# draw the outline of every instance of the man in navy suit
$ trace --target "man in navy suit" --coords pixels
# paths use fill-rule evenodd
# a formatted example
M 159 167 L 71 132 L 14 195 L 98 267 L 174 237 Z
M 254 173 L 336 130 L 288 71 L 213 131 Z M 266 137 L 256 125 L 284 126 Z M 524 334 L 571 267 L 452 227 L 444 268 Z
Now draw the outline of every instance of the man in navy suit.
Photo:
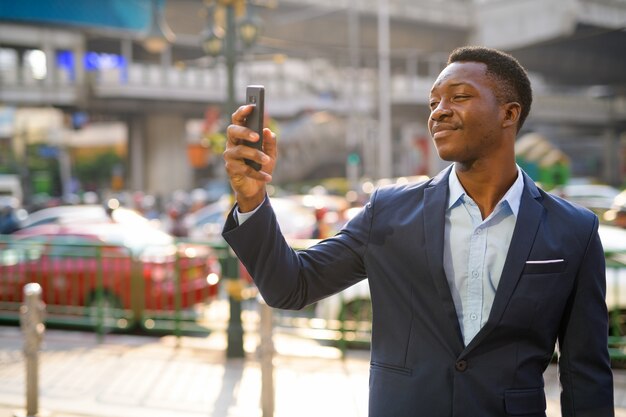
M 424 417 L 491 417 L 512 416 L 545 417 L 546 404 L 543 375 L 557 345 L 563 417 L 613 417 L 613 383 L 607 346 L 608 318 L 605 297 L 604 254 L 598 234 L 598 219 L 590 212 L 540 190 L 515 163 L 514 141 L 531 107 L 532 91 L 525 69 L 510 55 L 483 47 L 467 47 L 455 50 L 430 91 L 429 129 L 441 159 L 455 163 L 430 180 L 423 183 L 381 188 L 374 193 L 365 208 L 336 235 L 304 251 L 292 251 L 282 236 L 265 191 L 277 160 L 276 136 L 266 128 L 263 133 L 263 152 L 242 145 L 242 140 L 258 141 L 258 135 L 242 126 L 251 108 L 244 105 L 233 114 L 224 161 L 237 202 L 222 233 L 247 268 L 268 304 L 280 308 L 298 309 L 368 278 L 371 291 L 373 314 L 369 415 L 373 417 L 409 416 Z M 257 172 L 244 163 L 244 157 L 262 163 L 262 170 Z

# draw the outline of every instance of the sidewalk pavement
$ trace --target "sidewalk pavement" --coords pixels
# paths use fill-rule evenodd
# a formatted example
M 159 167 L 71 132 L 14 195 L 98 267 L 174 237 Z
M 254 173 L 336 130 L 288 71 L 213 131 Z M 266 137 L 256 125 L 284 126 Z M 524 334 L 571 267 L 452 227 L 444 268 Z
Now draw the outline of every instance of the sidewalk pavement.
M 42 416 L 65 417 L 260 417 L 261 371 L 256 351 L 258 336 L 247 334 L 244 341 L 246 354 L 245 359 L 225 359 L 226 337 L 225 332 L 215 332 L 207 337 L 158 337 L 119 335 L 107 335 L 100 344 L 94 334 L 85 332 L 46 330 L 40 359 L 39 406 Z M 283 334 L 275 334 L 275 417 L 303 417 L 316 416 L 367 417 L 369 352 L 350 350 L 342 360 L 339 350 L 313 341 Z M 21 333 L 18 327 L 0 327 L 0 417 L 12 417 L 25 409 L 25 366 L 23 358 Z M 555 369 L 552 365 L 546 373 L 546 387 L 549 417 L 560 417 Z M 626 403 L 626 373 L 616 370 L 616 400 Z M 626 408 L 615 409 L 617 417 L 626 417 Z

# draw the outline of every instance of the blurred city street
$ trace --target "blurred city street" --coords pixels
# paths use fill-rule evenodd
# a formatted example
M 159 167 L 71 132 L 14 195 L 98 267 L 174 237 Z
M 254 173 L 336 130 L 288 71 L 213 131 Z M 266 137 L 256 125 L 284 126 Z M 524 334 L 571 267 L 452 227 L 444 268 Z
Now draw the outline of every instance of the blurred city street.
M 440 314 L 424 320 L 421 307 L 439 300 L 422 291 L 418 274 L 446 275 L 451 291 L 437 285 L 448 315 L 483 327 L 493 301 L 497 325 L 522 330 L 501 346 L 520 348 L 520 336 L 546 348 L 540 358 L 550 358 L 552 339 L 539 340 L 540 320 L 561 325 L 566 314 L 572 327 L 591 331 L 604 349 L 605 328 L 590 325 L 606 318 L 598 307 L 576 315 L 572 306 L 601 304 L 599 273 L 594 286 L 572 274 L 571 286 L 557 275 L 589 270 L 579 254 L 578 222 L 545 210 L 535 230 L 528 221 L 496 221 L 487 208 L 502 198 L 517 220 L 517 186 L 505 194 L 506 171 L 514 182 L 513 159 L 526 182 L 597 214 L 606 271 L 606 302 L 610 318 L 609 345 L 614 363 L 616 417 L 626 416 L 626 59 L 626 0 L 446 0 L 291 1 L 261 0 L 0 0 L 0 417 L 26 416 L 27 354 L 37 351 L 42 322 L 46 327 L 39 356 L 39 411 L 35 417 L 367 417 L 371 334 L 383 341 L 384 356 L 404 355 L 404 363 L 422 365 L 443 351 L 440 344 L 424 350 L 418 322 L 436 329 Z M 293 249 L 322 248 L 348 224 L 341 254 L 327 269 L 324 250 L 312 251 L 315 282 L 304 279 L 285 297 L 263 288 L 263 282 L 279 283 L 280 272 L 267 281 L 257 266 L 279 252 L 250 263 L 238 244 L 282 242 L 260 232 L 237 237 L 226 220 L 238 196 L 241 212 L 248 212 L 241 195 L 260 196 L 264 190 L 281 232 Z M 447 211 L 445 228 L 420 197 L 404 211 L 399 203 L 379 216 L 381 187 L 396 186 L 388 195 L 422 190 L 413 186 L 438 175 L 453 161 L 466 163 L 476 155 L 479 162 L 458 178 L 457 187 L 480 208 L 479 242 L 489 249 L 466 251 L 460 236 L 473 240 Z M 263 412 L 267 362 L 261 359 L 260 316 L 252 274 L 270 304 L 284 306 L 300 297 L 314 303 L 297 312 L 274 313 L 273 345 L 274 413 Z M 496 124 L 483 123 L 485 95 L 472 93 L 473 83 L 453 82 L 454 67 L 475 66 L 469 75 L 489 79 L 490 103 L 519 109 L 502 113 L 519 118 L 515 132 L 500 123 L 505 146 L 492 146 Z M 422 375 L 408 395 L 398 395 L 406 380 L 379 383 L 400 399 L 422 394 L 417 404 L 434 404 L 432 395 L 457 399 L 483 384 L 435 384 Z M 272 182 L 243 195 L 238 180 L 246 163 L 255 158 L 237 144 L 255 145 L 270 156 L 261 166 Z M 571 363 L 598 372 L 598 387 L 572 400 L 607 398 L 609 368 L 585 365 L 599 351 L 590 349 Z M 458 56 L 459 46 L 490 47 L 514 56 L 501 70 L 475 56 Z M 541 410 L 541 395 L 526 385 L 499 398 L 509 411 L 529 404 Z M 557 368 L 553 363 L 544 375 L 548 417 L 561 417 Z M 484 345 L 506 364 L 535 365 L 498 348 Z M 249 124 L 258 119 L 259 141 L 230 124 Z M 527 270 L 514 276 L 503 269 L 527 256 Z M 542 196 L 544 206 L 575 213 L 567 204 Z M 539 231 L 532 249 L 515 231 Z M 497 291 L 498 279 L 515 280 L 531 271 L 533 276 Z M 227 342 L 239 329 L 239 311 L 244 330 L 243 345 Z M 481 251 L 481 266 L 455 268 Z M 488 152 L 456 152 L 463 146 L 450 135 Z M 485 375 L 456 357 L 466 376 Z M 501 382 L 502 367 L 483 359 Z M 482 158 L 493 150 L 506 159 Z M 523 66 L 507 77 L 503 68 Z M 266 223 L 251 221 L 240 232 Z M 519 214 L 527 215 L 529 204 L 520 204 Z M 446 256 L 433 256 L 445 243 Z M 411 362 L 409 353 L 428 354 Z M 237 111 L 246 102 L 256 110 Z M 476 126 L 485 134 L 473 141 Z
M 247 335 L 245 341 L 246 359 L 225 359 L 226 334 L 218 330 L 207 337 L 182 337 L 178 342 L 174 336 L 156 337 L 125 335 L 107 335 L 100 344 L 93 333 L 49 329 L 45 335 L 45 343 L 40 358 L 40 414 L 56 417 L 96 416 L 101 417 L 164 417 L 168 416 L 189 417 L 209 416 L 220 417 L 249 417 L 262 416 L 260 405 L 261 387 L 261 370 L 256 348 L 258 341 L 256 334 Z M 369 352 L 364 350 L 349 350 L 343 360 L 338 349 L 309 340 L 278 333 L 275 337 L 275 417 L 316 416 L 366 417 L 367 411 Z M 0 327 L 0 417 L 11 417 L 25 408 L 25 378 L 21 333 L 18 327 Z M 545 376 L 549 417 L 560 417 L 555 367 L 551 366 Z M 615 370 L 616 405 L 626 407 L 626 371 Z M 626 416 L 626 408 L 617 408 L 616 416 Z

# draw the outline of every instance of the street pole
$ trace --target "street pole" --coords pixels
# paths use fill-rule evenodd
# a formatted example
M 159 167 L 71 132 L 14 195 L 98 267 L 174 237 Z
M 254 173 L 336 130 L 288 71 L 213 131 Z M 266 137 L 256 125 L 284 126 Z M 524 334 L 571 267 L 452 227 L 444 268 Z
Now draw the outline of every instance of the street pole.
M 236 109 L 235 81 L 236 49 L 236 35 L 235 11 L 233 5 L 226 6 L 226 23 L 225 46 L 224 52 L 226 61 L 227 73 L 227 111 L 229 117 Z
M 226 10 L 225 56 L 227 71 L 227 103 L 226 107 L 228 118 L 236 109 L 235 81 L 236 49 L 236 35 L 235 10 L 233 5 L 227 5 Z M 229 285 L 229 295 L 230 316 L 227 331 L 227 358 L 244 358 L 243 337 L 243 328 L 241 318 L 242 307 L 241 306 L 241 295 L 235 292 L 241 292 L 241 285 Z M 233 281 L 241 279 L 238 273 L 235 273 L 229 277 Z
M 390 36 L 389 5 L 387 0 L 378 0 L 378 48 L 379 70 L 379 127 L 378 131 L 379 141 L 379 178 L 388 178 L 392 176 L 392 138 L 391 123 L 390 74 Z
M 359 1 L 356 0 L 351 2 L 348 8 L 348 38 L 350 65 L 350 80 L 348 80 L 348 91 L 347 98 L 349 103 L 359 103 L 359 96 L 358 92 L 359 88 L 360 47 Z M 359 144 L 359 140 L 362 136 L 363 129 L 360 128 L 357 106 L 353 104 L 348 106 L 348 125 L 346 141 L 346 147 L 349 154 L 346 163 L 346 173 L 350 186 L 350 190 L 356 191 L 358 186 L 359 164 L 350 163 L 354 160 L 353 154 L 358 155 L 364 151 Z

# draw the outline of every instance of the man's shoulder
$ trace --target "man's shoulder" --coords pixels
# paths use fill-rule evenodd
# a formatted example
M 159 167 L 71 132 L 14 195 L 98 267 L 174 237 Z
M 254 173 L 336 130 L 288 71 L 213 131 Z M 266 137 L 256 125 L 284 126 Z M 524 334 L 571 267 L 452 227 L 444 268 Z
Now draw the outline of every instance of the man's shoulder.
M 542 197 L 542 203 L 547 213 L 546 220 L 551 224 L 560 229 L 577 236 L 582 240 L 586 241 L 590 233 L 597 229 L 599 222 L 597 215 L 589 209 L 558 196 L 542 190 L 539 190 Z
M 592 220 L 596 217 L 596 214 L 589 209 L 585 207 L 544 190 L 538 189 L 542 197 L 544 206 L 549 210 L 555 210 L 561 212 L 561 215 L 570 216 Z
M 377 197 L 380 199 L 393 199 L 414 196 L 417 194 L 423 194 L 425 188 L 427 188 L 432 183 L 433 179 L 431 178 L 424 178 L 423 180 L 404 183 L 399 183 L 381 186 L 377 190 Z

